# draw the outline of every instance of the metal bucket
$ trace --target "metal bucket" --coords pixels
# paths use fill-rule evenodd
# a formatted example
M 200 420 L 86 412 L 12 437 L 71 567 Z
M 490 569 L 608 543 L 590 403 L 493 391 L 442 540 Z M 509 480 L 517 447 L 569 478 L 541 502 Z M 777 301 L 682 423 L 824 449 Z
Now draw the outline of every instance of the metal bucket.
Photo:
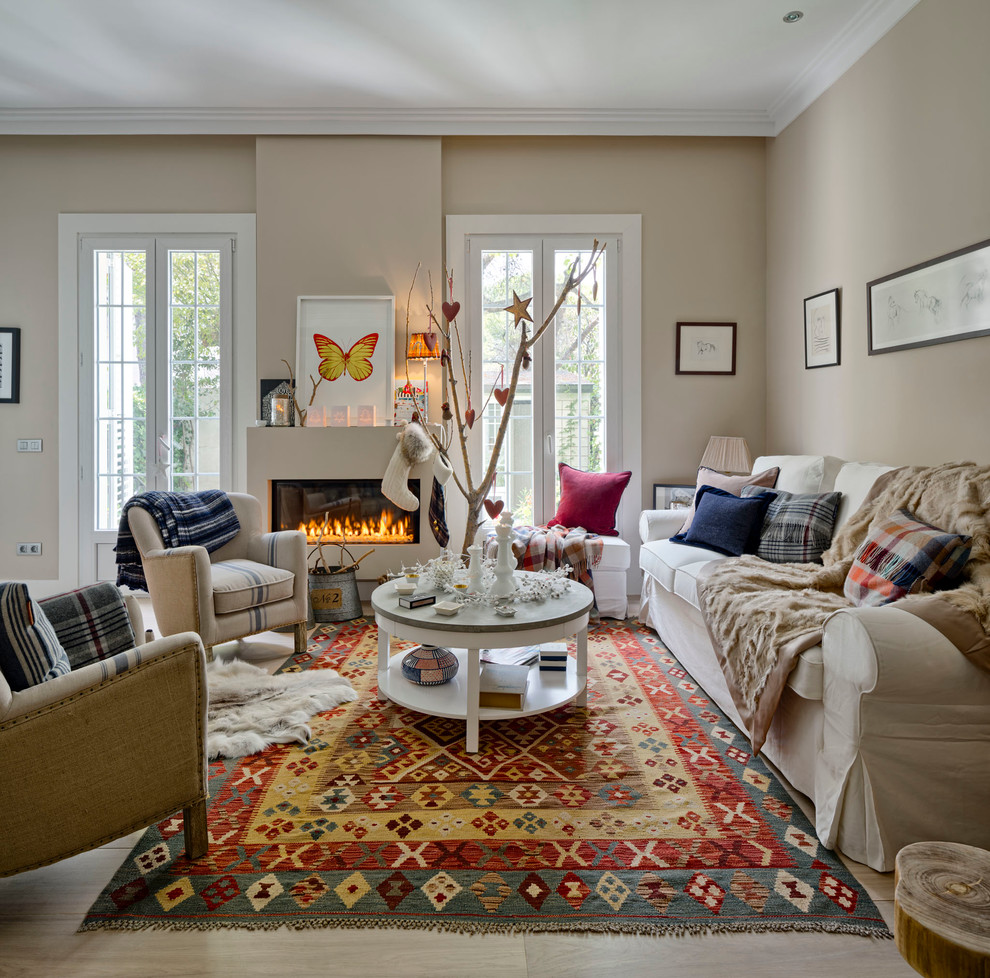
M 329 573 L 311 569 L 308 580 L 309 596 L 314 621 L 318 623 L 346 621 L 361 617 L 363 613 L 357 586 L 356 573 L 354 569 L 343 570 L 338 566 L 328 568 Z

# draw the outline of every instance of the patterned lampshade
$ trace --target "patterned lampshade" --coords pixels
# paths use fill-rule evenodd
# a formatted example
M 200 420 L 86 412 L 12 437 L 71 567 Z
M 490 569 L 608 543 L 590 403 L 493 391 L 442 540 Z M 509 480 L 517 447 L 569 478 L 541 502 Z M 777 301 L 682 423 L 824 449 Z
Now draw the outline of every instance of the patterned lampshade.
M 708 444 L 699 465 L 727 474 L 732 473 L 750 473 L 753 460 L 745 438 L 732 436 L 711 436 Z
M 439 334 L 433 332 L 434 345 L 432 350 L 427 341 L 427 334 L 422 332 L 410 334 L 406 360 L 416 360 L 439 359 L 441 355 L 441 346 Z

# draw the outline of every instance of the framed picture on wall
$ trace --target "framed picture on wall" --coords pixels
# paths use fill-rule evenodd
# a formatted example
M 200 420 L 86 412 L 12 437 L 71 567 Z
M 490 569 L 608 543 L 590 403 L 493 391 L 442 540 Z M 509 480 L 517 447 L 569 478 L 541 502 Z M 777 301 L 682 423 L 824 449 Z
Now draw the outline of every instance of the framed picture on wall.
M 305 407 L 312 395 L 312 407 L 318 416 L 337 416 L 339 408 L 350 407 L 351 423 L 356 419 L 358 406 L 373 407 L 378 418 L 391 418 L 394 383 L 393 354 L 393 337 L 395 329 L 394 296 L 301 296 L 297 298 L 297 357 L 296 386 L 301 407 Z
M 717 374 L 734 375 L 736 371 L 736 323 L 712 323 L 678 322 L 676 338 L 675 374 Z
M 840 320 L 839 289 L 835 288 L 804 299 L 805 361 L 806 369 L 835 365 L 840 363 Z
M 953 341 L 990 334 L 990 239 L 874 280 L 868 283 L 868 309 L 869 354 L 874 355 Z
M 21 331 L 19 327 L 1 327 L 0 332 L 0 403 L 19 403 L 20 357 L 20 335 Z

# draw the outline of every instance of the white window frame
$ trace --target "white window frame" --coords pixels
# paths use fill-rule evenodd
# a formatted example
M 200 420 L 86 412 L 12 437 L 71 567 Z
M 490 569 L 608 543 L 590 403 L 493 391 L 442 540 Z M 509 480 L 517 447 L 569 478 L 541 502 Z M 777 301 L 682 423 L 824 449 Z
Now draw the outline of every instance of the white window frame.
M 59 578 L 32 584 L 40 595 L 72 589 L 80 585 L 79 564 L 77 497 L 81 463 L 76 435 L 78 420 L 80 352 L 79 335 L 79 260 L 82 237 L 94 235 L 209 235 L 231 237 L 234 243 L 232 270 L 231 456 L 232 490 L 246 490 L 246 430 L 253 424 L 258 412 L 256 337 L 256 216 L 252 214 L 60 214 L 58 222 L 59 368 Z
M 628 593 L 638 592 L 638 521 L 641 510 L 642 478 L 642 366 L 641 359 L 642 312 L 642 217 L 637 214 L 594 214 L 590 215 L 448 215 L 446 219 L 446 243 L 447 268 L 454 273 L 454 296 L 464 310 L 471 309 L 476 297 L 470 294 L 470 239 L 496 235 L 577 236 L 586 238 L 589 246 L 594 237 L 615 236 L 619 241 L 619 336 L 617 364 L 609 364 L 609 386 L 614 396 L 608 405 L 608 429 L 619 431 L 618 444 L 609 447 L 609 465 L 619 465 L 632 474 L 617 515 L 616 529 L 632 550 L 627 582 Z M 472 337 L 461 335 L 469 345 Z M 471 358 L 480 365 L 481 357 Z M 616 404 L 615 391 L 621 392 Z

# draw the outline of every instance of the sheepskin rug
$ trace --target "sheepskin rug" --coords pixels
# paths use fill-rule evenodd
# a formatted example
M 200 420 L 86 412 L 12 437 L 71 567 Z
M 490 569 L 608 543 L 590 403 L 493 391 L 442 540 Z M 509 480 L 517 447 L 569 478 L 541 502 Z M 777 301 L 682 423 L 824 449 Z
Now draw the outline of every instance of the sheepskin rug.
M 356 699 L 357 695 L 348 681 L 329 668 L 273 675 L 252 664 L 235 659 L 231 661 L 214 661 L 207 667 L 208 708 L 207 750 L 210 759 L 221 757 L 233 758 L 257 753 L 273 743 L 307 743 L 312 735 L 308 722 L 313 715 Z

